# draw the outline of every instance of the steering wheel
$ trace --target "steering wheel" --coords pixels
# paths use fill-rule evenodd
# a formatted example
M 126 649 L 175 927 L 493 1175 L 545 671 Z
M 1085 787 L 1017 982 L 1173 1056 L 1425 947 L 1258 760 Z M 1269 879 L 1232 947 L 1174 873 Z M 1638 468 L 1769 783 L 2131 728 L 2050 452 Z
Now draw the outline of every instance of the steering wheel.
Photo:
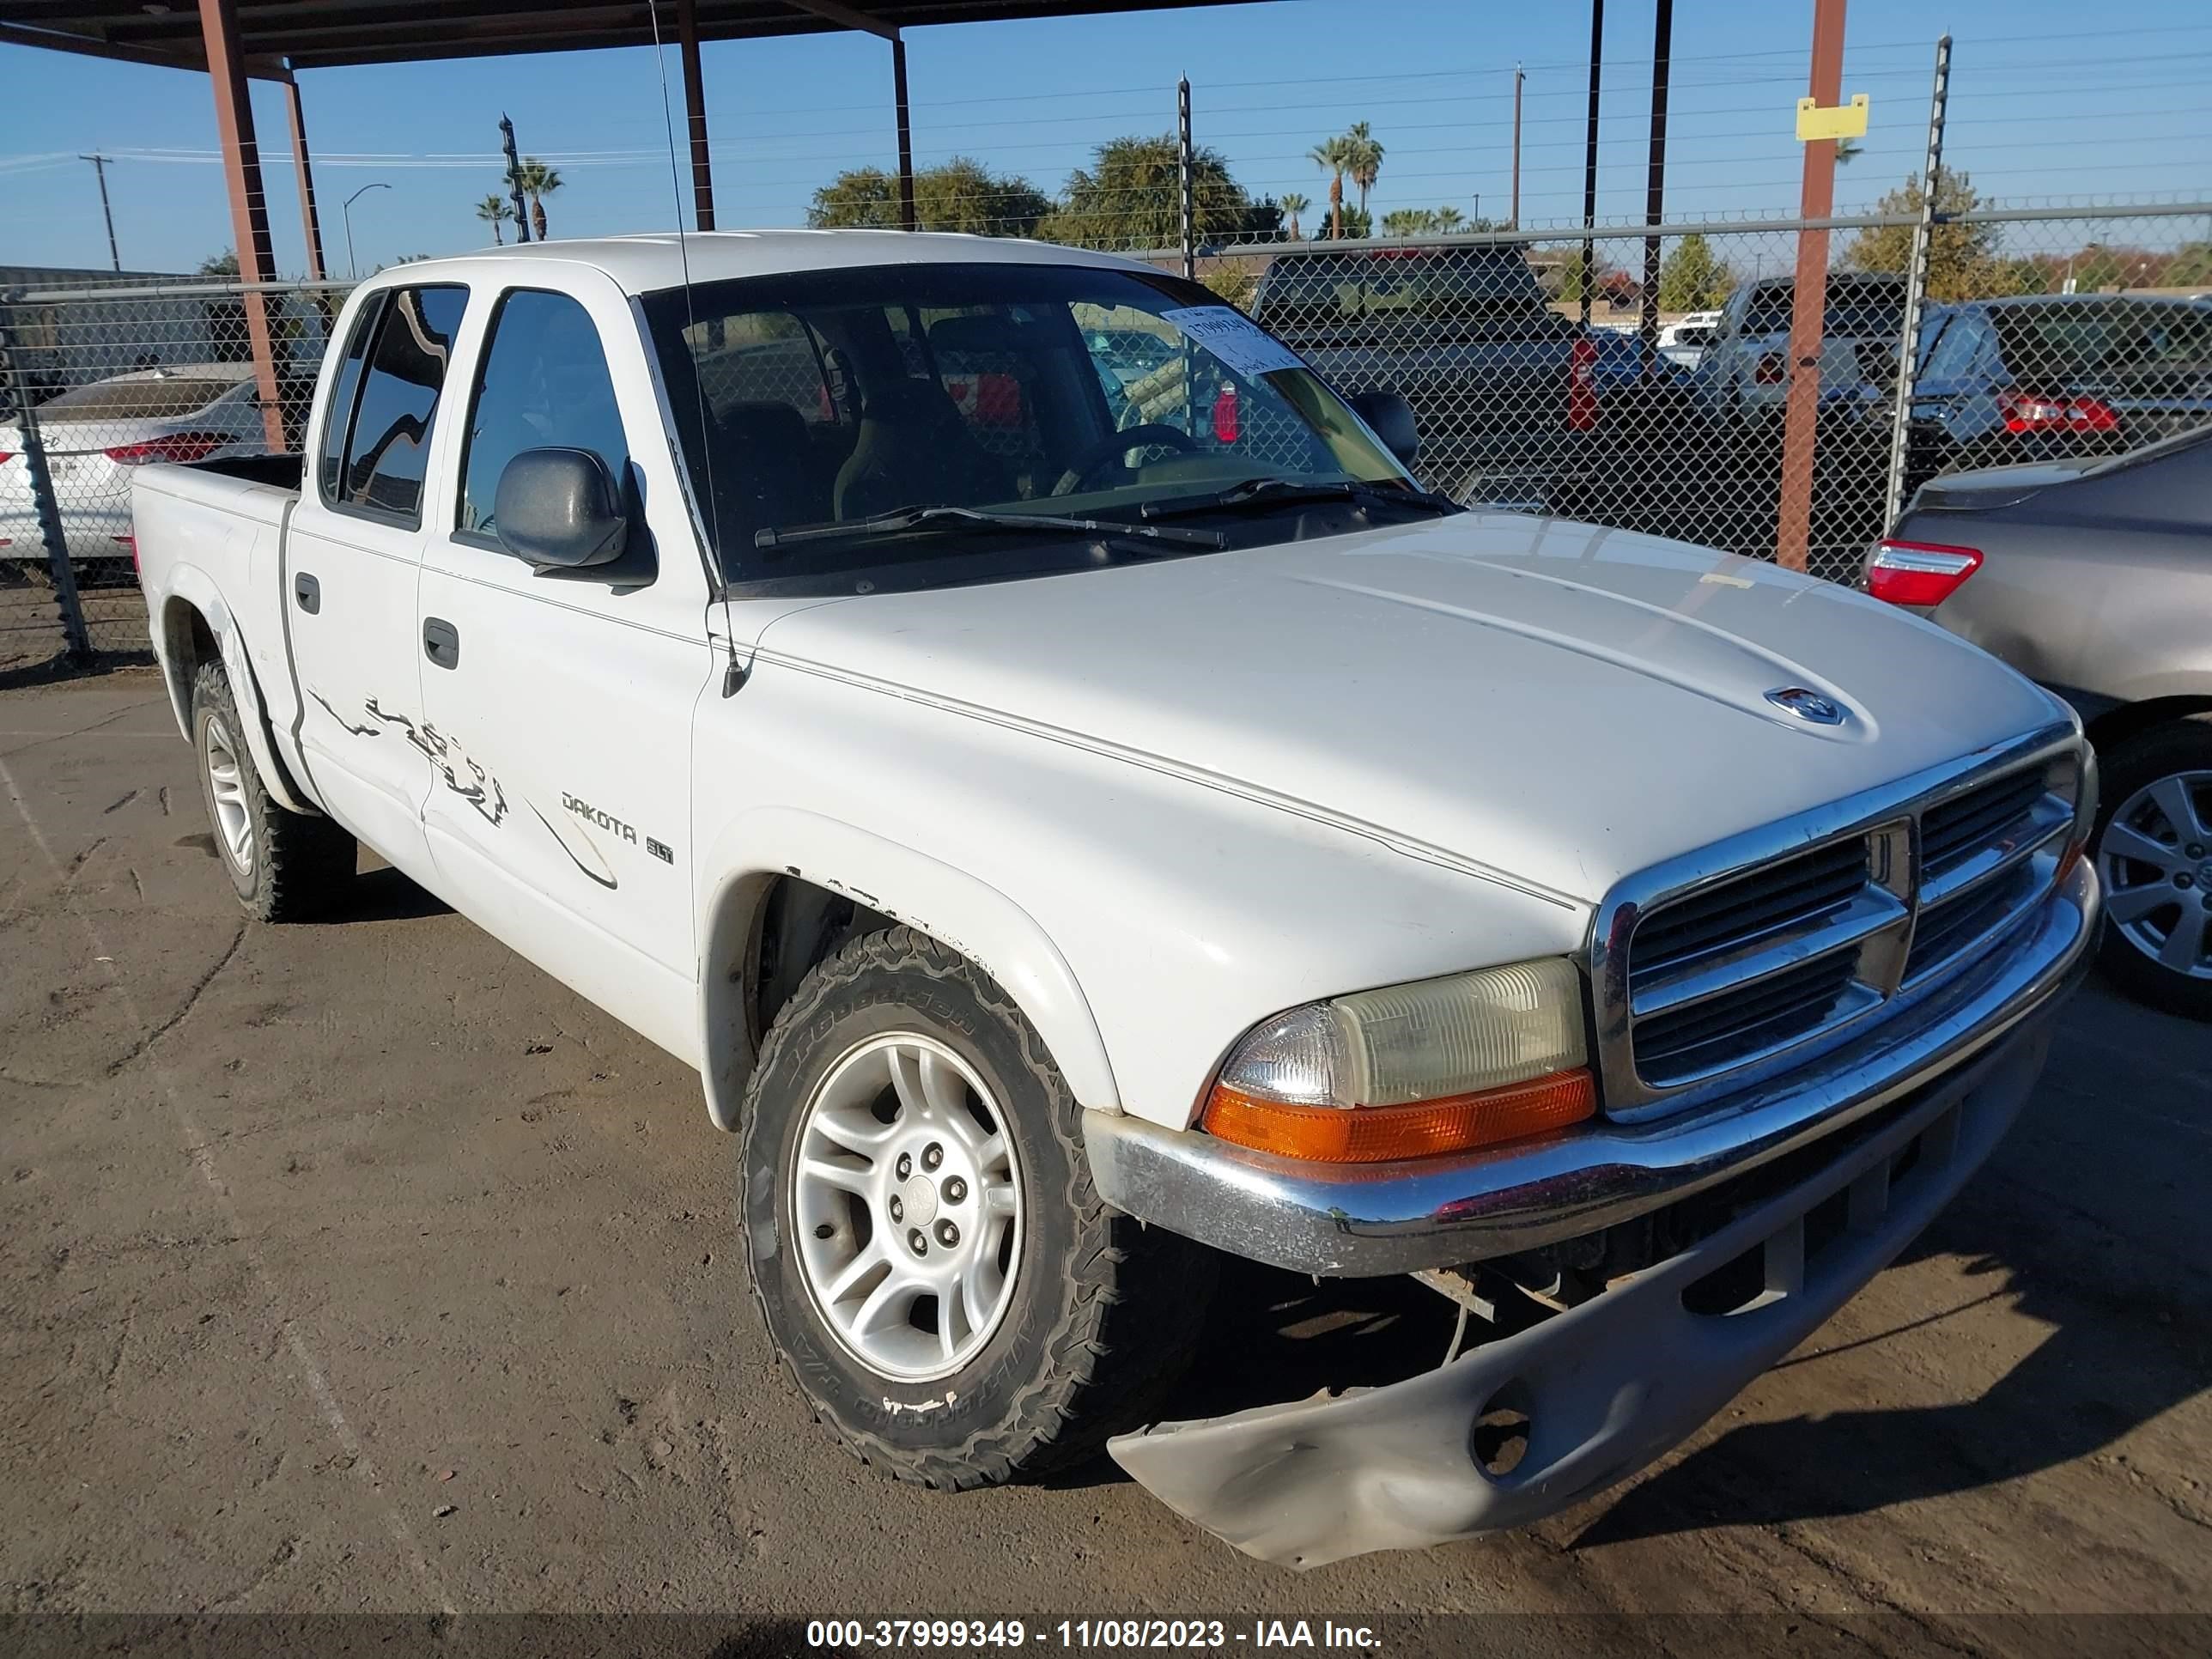
M 1089 447 L 1070 465 L 1049 493 L 1055 497 L 1076 493 L 1109 461 L 1117 461 L 1131 449 L 1156 447 L 1173 447 L 1187 453 L 1198 453 L 1201 446 L 1184 431 L 1162 423 L 1148 422 L 1121 430 Z

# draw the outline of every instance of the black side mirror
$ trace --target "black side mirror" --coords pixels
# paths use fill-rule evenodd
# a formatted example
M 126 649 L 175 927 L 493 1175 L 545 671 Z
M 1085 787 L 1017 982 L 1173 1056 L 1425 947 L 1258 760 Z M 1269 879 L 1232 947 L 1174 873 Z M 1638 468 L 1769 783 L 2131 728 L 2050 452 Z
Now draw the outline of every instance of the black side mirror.
M 507 550 L 537 568 L 574 568 L 606 564 L 620 557 L 627 546 L 629 526 L 618 487 L 604 459 L 592 451 L 547 447 L 515 454 L 501 472 L 495 500 L 495 524 L 498 538 Z
M 1402 394 L 1391 391 L 1372 391 L 1352 394 L 1347 402 L 1401 464 L 1411 468 L 1419 455 L 1419 442 L 1416 420 L 1411 406 Z

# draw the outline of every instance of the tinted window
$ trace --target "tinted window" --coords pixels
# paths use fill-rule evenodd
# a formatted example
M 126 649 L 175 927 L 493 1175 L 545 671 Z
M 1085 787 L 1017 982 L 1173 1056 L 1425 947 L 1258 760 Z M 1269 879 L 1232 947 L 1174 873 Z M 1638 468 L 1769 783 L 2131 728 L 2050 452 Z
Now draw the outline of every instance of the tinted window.
M 341 463 L 364 359 L 382 312 L 383 295 L 369 299 L 356 319 L 344 357 L 341 360 L 325 415 L 325 427 L 320 449 L 319 471 L 321 491 L 325 500 L 335 502 L 339 497 Z
M 1866 338 L 1898 336 L 1902 333 L 1905 291 L 1901 279 L 1832 279 L 1826 289 L 1823 331 L 1829 337 Z M 1756 335 L 1784 334 L 1791 331 L 1794 307 L 1794 283 L 1787 282 L 1759 289 L 1753 298 L 1744 331 Z
M 470 427 L 458 528 L 488 534 L 495 532 L 494 507 L 500 478 L 508 462 L 523 451 L 543 447 L 578 448 L 599 454 L 619 486 L 627 475 L 628 456 L 623 430 L 605 354 L 595 326 L 581 304 L 567 295 L 520 289 L 506 296 L 493 323 L 490 341 L 483 356 Z
M 251 370 L 240 374 L 221 379 L 191 378 L 188 371 L 159 371 L 143 379 L 105 380 L 70 391 L 47 402 L 40 410 L 41 417 L 64 416 L 80 419 L 166 419 L 184 416 L 203 409 L 252 379 Z
M 2201 375 L 2212 366 L 2212 306 L 2112 297 L 1993 308 L 1992 314 L 2006 362 L 2014 374 L 2031 382 L 2061 384 L 2075 380 L 2138 380 L 2162 374 Z
M 370 507 L 419 523 L 421 497 L 435 410 L 465 301 L 465 290 L 459 286 L 398 289 L 388 298 L 367 356 L 358 402 L 347 436 L 335 500 L 341 504 Z
M 1936 381 L 1954 380 L 1966 376 L 1978 353 L 1984 327 L 1976 313 L 1963 313 L 1954 315 L 1921 370 L 1925 378 Z

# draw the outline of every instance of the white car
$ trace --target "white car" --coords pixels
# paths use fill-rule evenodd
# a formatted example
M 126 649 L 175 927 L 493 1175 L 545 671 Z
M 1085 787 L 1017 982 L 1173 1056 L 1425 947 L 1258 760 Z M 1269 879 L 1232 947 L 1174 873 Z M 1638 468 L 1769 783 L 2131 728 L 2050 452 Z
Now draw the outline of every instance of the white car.
M 252 363 L 213 363 L 159 367 L 115 376 L 64 392 L 37 407 L 35 414 L 71 562 L 94 573 L 130 560 L 132 546 L 130 483 L 137 468 L 155 462 L 184 462 L 267 453 L 269 447 Z M 36 568 L 46 566 L 49 554 L 37 514 L 21 427 L 0 423 L 0 562 Z
M 1686 370 L 1695 370 L 1715 335 L 1723 314 L 1718 309 L 1688 313 L 1676 321 L 1660 326 L 1656 343 L 1661 355 Z
M 1529 1522 L 1629 1474 L 1689 1433 L 1900 1250 L 1990 1152 L 2040 1072 L 2051 1010 L 2085 967 L 2100 917 L 2082 846 L 2094 802 L 2093 763 L 2065 707 L 1978 651 L 1863 596 L 1751 561 L 1556 520 L 1466 512 L 1412 485 L 1412 416 L 1389 395 L 1344 402 L 1291 352 L 1202 288 L 1137 263 L 1032 242 L 855 230 L 563 241 L 395 268 L 356 290 L 336 331 L 297 458 L 140 468 L 133 489 L 152 635 L 237 895 L 259 917 L 297 916 L 343 895 L 361 842 L 700 1073 L 712 1123 L 732 1133 L 750 1297 L 818 1420 L 882 1471 L 943 1489 L 1030 1479 L 1105 1449 L 1173 1507 L 1259 1557 L 1299 1565 Z M 1448 1363 L 1399 1383 L 1196 1423 L 1164 1423 L 1224 1251 L 1310 1275 L 1419 1274 L 1467 1323 Z M 1183 379 L 1159 418 L 1120 430 L 1097 341 L 1171 332 Z

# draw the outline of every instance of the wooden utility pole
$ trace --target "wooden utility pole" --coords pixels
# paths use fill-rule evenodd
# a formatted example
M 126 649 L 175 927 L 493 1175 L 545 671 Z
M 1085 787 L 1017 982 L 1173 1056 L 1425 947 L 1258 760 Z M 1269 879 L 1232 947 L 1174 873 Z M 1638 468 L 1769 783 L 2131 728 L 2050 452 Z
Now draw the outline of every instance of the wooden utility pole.
M 1822 350 L 1830 233 L 1826 228 L 1800 229 L 1796 266 L 1775 554 L 1776 563 L 1797 571 L 1807 568 L 1818 437 L 1820 357 Z M 1815 0 L 1808 93 L 1820 109 L 1832 108 L 1841 102 L 1841 71 L 1844 41 L 1846 0 Z M 1824 221 L 1833 214 L 1836 143 L 1832 138 L 1805 141 L 1800 213 L 1808 222 Z

